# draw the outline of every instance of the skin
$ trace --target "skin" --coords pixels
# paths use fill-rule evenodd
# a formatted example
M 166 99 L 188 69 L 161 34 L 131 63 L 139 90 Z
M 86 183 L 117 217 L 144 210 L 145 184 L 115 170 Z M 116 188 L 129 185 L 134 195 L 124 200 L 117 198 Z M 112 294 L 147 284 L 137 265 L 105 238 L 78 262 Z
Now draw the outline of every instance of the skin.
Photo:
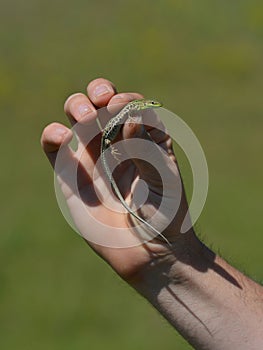
M 105 247 L 89 243 L 92 249 L 109 264 L 128 283 L 146 298 L 177 330 L 196 349 L 251 349 L 263 349 L 263 288 L 217 256 L 210 250 L 197 238 L 193 229 L 183 235 L 179 233 L 180 224 L 187 210 L 187 205 L 184 195 L 178 213 L 175 219 L 163 233 L 172 244 L 172 248 L 157 238 L 153 241 L 137 247 L 121 249 Z M 65 111 L 70 121 L 73 125 L 78 122 L 88 125 L 89 129 L 97 129 L 96 118 L 98 108 L 106 106 L 111 107 L 118 103 L 126 104 L 131 100 L 144 98 L 139 93 L 117 93 L 115 86 L 108 80 L 100 78 L 90 82 L 87 88 L 87 94 L 77 93 L 69 97 L 65 103 Z M 66 127 L 57 123 L 52 123 L 44 129 L 41 140 L 42 146 L 52 166 L 54 166 L 58 149 L 62 144 L 65 160 L 65 164 L 70 165 L 75 160 L 76 154 L 67 147 L 73 133 Z M 98 157 L 100 152 L 100 137 L 93 140 L 89 145 L 81 160 L 83 166 L 80 175 L 81 181 L 80 192 L 85 188 L 82 194 L 88 201 L 90 197 L 94 196 L 91 177 L 95 161 Z M 155 188 L 158 180 L 142 161 L 137 160 L 129 163 L 123 170 L 123 178 L 128 180 L 123 184 L 123 189 L 127 192 L 131 187 L 132 177 L 136 169 L 139 174 L 148 184 L 150 189 Z M 99 217 L 104 217 L 108 224 L 130 227 L 126 216 L 121 213 L 112 214 L 109 210 L 98 202 L 93 211 Z M 153 129 L 148 131 L 152 139 L 162 147 L 169 155 L 170 160 L 177 162 L 172 149 L 172 143 L 169 136 Z M 147 132 L 143 132 L 137 124 L 123 127 L 122 135 L 124 139 L 136 136 L 147 139 Z M 77 207 L 72 208 L 71 191 L 63 187 L 63 181 L 61 185 L 70 209 L 74 212 L 78 211 Z M 81 149 L 82 133 L 79 129 L 79 149 Z M 178 174 L 174 174 L 174 181 L 178 181 Z
M 105 155 L 105 150 L 110 147 L 112 143 L 118 135 L 121 129 L 122 124 L 120 123 L 125 121 L 132 112 L 161 107 L 162 105 L 160 102 L 152 100 L 144 99 L 139 100 L 134 100 L 126 105 L 117 115 L 110 119 L 106 125 L 103 129 L 101 141 L 101 155 L 102 163 L 105 173 L 108 177 L 111 184 L 117 196 L 123 205 L 130 214 L 136 219 L 147 226 L 150 230 L 159 236 L 170 246 L 170 243 L 162 233 L 157 230 L 145 220 L 131 209 L 126 202 L 121 193 L 115 181 L 108 164 L 107 159 Z

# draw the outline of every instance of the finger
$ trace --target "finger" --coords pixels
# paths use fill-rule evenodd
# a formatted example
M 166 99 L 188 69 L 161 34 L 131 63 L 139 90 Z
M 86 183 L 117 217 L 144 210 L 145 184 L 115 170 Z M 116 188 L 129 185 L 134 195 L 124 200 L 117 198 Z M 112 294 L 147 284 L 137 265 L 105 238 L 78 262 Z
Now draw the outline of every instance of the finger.
M 126 151 L 131 157 L 131 159 L 134 163 L 140 174 L 141 178 L 145 180 L 152 189 L 156 192 L 160 190 L 162 186 L 158 169 L 163 169 L 167 168 L 167 173 L 169 168 L 173 168 L 173 172 L 176 172 L 174 154 L 170 152 L 172 142 L 168 135 L 161 130 L 153 128 L 148 132 L 145 128 L 143 124 L 133 123 L 126 123 L 123 129 L 123 136 L 125 140 L 124 146 Z M 162 148 L 165 152 L 161 151 Z
M 41 143 L 42 147 L 48 158 L 52 166 L 54 167 L 56 159 L 57 153 L 62 146 L 63 146 L 68 149 L 68 145 L 71 140 L 73 136 L 73 134 L 70 129 L 69 129 L 63 125 L 58 123 L 53 123 L 47 126 L 46 126 L 42 133 L 41 139 Z
M 121 93 L 114 95 L 111 99 L 108 104 L 108 109 L 110 112 L 111 113 L 117 112 L 128 103 L 136 99 L 142 99 L 143 97 L 143 95 L 136 93 L 126 92 L 128 93 Z
M 103 107 L 107 105 L 111 98 L 115 95 L 116 91 L 116 89 L 113 83 L 106 79 L 102 78 L 97 78 L 89 83 L 87 87 L 87 92 L 88 96 L 94 105 L 98 107 Z
M 145 126 L 144 124 L 144 129 L 147 133 L 151 140 L 155 142 L 159 146 L 171 157 L 173 161 L 177 161 L 176 160 L 173 150 L 173 147 L 172 140 L 166 129 L 163 125 L 162 123 L 157 123 L 160 125 L 154 127 L 152 126 Z
M 68 97 L 64 105 L 64 110 L 66 114 L 69 118 L 73 126 L 76 123 L 86 124 L 90 124 L 95 121 L 97 116 L 96 109 L 92 103 L 88 98 L 87 96 L 81 93 L 76 93 Z
M 152 140 L 162 148 L 169 154 L 169 156 L 173 157 L 173 161 L 175 158 L 172 146 L 172 140 L 169 134 L 167 129 L 158 115 L 158 112 L 154 110 L 150 109 L 148 110 L 144 110 L 142 113 L 142 120 L 144 129 L 146 130 Z
M 84 148 L 88 151 L 82 154 L 86 158 L 86 162 L 90 163 L 91 158 L 94 161 L 99 155 L 100 129 L 98 125 L 96 120 L 98 113 L 94 106 L 87 96 L 81 93 L 77 93 L 69 97 L 66 101 L 64 106 L 65 112 L 69 118 L 73 121 L 73 126 L 72 131 L 77 135 L 79 142 L 79 147 L 82 152 Z
M 111 105 L 118 104 L 122 103 L 125 104 L 133 100 L 138 99 L 142 99 L 143 97 L 143 95 L 139 93 L 128 92 L 126 93 L 120 93 L 113 96 L 110 100 L 108 104 L 109 106 Z
M 80 188 L 91 182 L 91 180 L 88 174 L 88 169 L 83 165 L 81 157 L 76 154 L 70 147 L 69 144 L 73 136 L 72 131 L 63 125 L 56 123 L 52 123 L 45 128 L 42 133 L 41 142 L 43 149 L 56 173 L 58 181 L 61 187 L 62 191 L 66 198 L 69 198 L 73 193 L 77 194 L 79 192 L 78 187 Z
M 124 138 L 143 137 L 143 133 L 145 135 L 149 134 L 147 137 L 151 139 L 156 143 L 167 151 L 167 147 L 171 146 L 170 138 L 164 125 L 156 113 L 152 110 L 142 110 L 137 112 L 133 115 L 134 119 L 125 124 L 123 130 L 123 134 Z M 139 117 L 137 121 L 136 119 L 137 115 Z
M 142 99 L 143 97 L 144 96 L 138 93 L 120 93 L 113 96 L 108 103 L 107 110 L 110 113 L 99 113 L 99 116 L 100 122 L 103 128 L 109 119 L 115 115 L 128 103 L 136 99 Z

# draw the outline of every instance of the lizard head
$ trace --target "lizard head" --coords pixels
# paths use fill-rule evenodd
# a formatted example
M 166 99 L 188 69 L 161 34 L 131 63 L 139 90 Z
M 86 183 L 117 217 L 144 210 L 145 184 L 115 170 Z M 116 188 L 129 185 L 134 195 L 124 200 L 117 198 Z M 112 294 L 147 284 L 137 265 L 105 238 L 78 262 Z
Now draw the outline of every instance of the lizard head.
M 136 100 L 132 101 L 138 108 L 136 109 L 141 110 L 142 110 L 150 108 L 157 108 L 162 106 L 162 103 L 156 100 L 152 99 L 139 99 L 141 100 Z

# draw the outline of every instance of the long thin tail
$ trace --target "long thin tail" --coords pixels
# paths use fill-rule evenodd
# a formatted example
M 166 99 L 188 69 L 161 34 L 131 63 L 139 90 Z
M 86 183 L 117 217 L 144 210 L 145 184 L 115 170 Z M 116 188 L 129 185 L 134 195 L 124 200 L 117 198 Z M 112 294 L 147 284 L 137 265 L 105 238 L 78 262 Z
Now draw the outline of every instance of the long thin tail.
M 101 153 L 102 162 L 103 166 L 111 184 L 114 190 L 114 191 L 121 202 L 122 204 L 129 213 L 139 221 L 144 224 L 159 236 L 162 237 L 169 246 L 173 246 L 171 244 L 165 236 L 145 220 L 136 214 L 128 205 L 122 195 L 116 183 L 108 166 L 107 162 L 105 158 L 104 152 Z

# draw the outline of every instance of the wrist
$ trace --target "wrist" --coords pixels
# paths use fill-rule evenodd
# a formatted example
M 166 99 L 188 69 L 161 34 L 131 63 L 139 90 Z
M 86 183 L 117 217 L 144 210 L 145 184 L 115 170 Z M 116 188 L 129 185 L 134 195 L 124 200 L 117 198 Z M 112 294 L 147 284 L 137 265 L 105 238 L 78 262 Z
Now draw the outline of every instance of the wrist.
M 147 298 L 153 298 L 152 294 L 156 296 L 157 291 L 165 287 L 170 283 L 184 284 L 191 283 L 192 275 L 191 271 L 193 268 L 202 271 L 207 263 L 206 260 L 213 259 L 214 254 L 198 239 L 193 231 L 178 236 L 171 249 L 166 249 L 161 251 L 156 249 L 154 245 L 149 250 L 150 259 L 130 281 L 128 281 L 131 285 Z

